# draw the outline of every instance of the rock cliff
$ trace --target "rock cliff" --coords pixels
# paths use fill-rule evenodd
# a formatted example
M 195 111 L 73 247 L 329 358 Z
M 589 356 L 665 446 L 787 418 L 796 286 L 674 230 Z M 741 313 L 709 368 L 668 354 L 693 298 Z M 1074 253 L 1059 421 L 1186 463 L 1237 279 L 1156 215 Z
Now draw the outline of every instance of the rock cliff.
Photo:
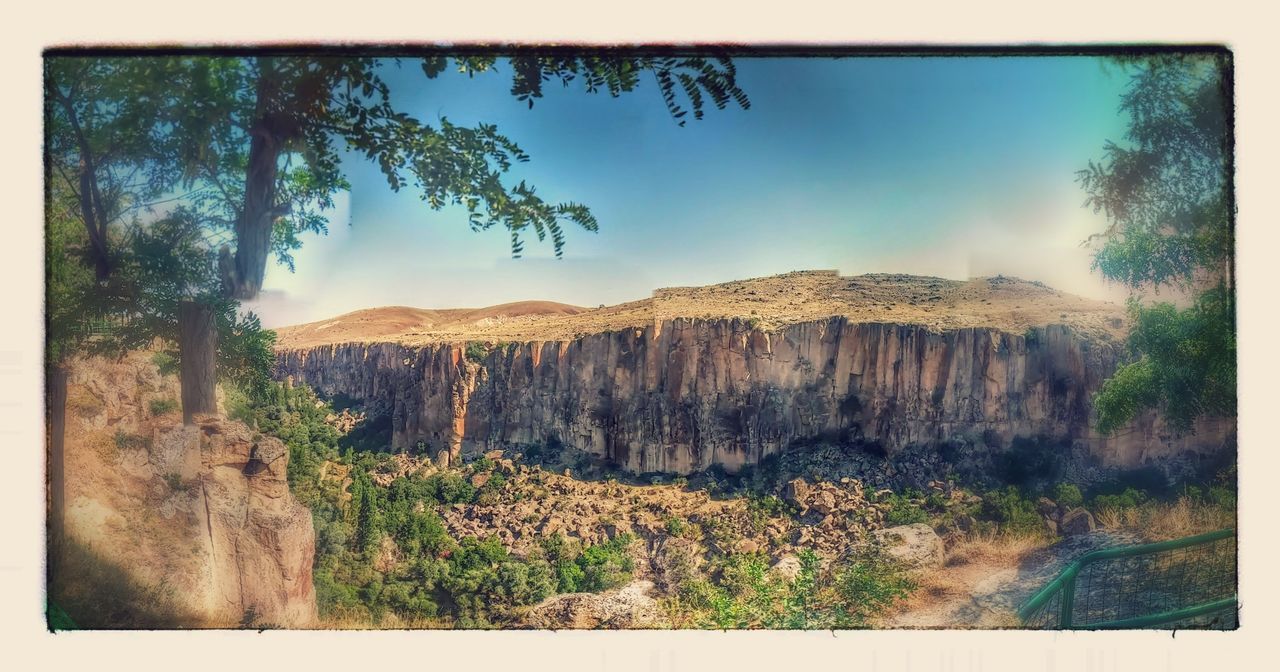
M 148 353 L 135 353 L 119 361 L 84 359 L 72 366 L 68 388 L 66 448 L 66 526 L 69 543 L 84 556 L 68 565 L 68 576 L 55 577 L 55 590 L 72 595 L 118 595 L 117 603 L 90 606 L 70 615 L 85 627 L 120 627 L 122 622 L 147 627 L 233 627 L 237 625 L 303 627 L 314 624 L 316 607 L 312 576 L 314 536 L 310 512 L 291 495 L 286 478 L 288 451 L 278 439 L 258 435 L 241 423 L 205 416 L 192 426 L 183 426 L 175 401 L 178 396 L 176 376 L 160 376 Z M 131 585 L 130 592 L 116 586 L 79 586 L 89 575 L 111 577 L 112 582 Z
M 984 279 L 967 283 L 901 276 L 844 279 L 832 274 L 795 274 L 771 284 L 658 291 L 646 310 L 629 308 L 624 319 L 593 318 L 592 313 L 619 314 L 618 307 L 558 316 L 545 332 L 562 338 L 502 341 L 503 336 L 539 335 L 538 323 L 526 316 L 501 330 L 429 324 L 424 338 L 380 336 L 381 342 L 318 343 L 316 326 L 285 332 L 278 358 L 278 374 L 326 392 L 366 400 L 390 413 L 393 446 L 448 458 L 470 449 L 483 450 L 555 441 L 602 457 L 629 471 L 689 473 L 718 465 L 732 472 L 807 439 L 872 441 L 891 453 L 909 445 L 938 443 L 962 435 L 980 435 L 988 445 L 1006 445 L 1017 436 L 1086 443 L 1090 452 L 1108 465 L 1131 466 L 1186 450 L 1212 452 L 1229 439 L 1234 423 L 1206 423 L 1193 437 L 1169 437 L 1156 417 L 1146 417 L 1112 438 L 1090 432 L 1090 398 L 1115 368 L 1123 352 L 1117 333 L 1123 314 L 1114 306 L 1070 297 L 1041 286 L 1008 279 Z M 675 309 L 719 312 L 709 317 L 670 316 Z M 575 324 L 599 327 L 597 331 L 562 337 Z

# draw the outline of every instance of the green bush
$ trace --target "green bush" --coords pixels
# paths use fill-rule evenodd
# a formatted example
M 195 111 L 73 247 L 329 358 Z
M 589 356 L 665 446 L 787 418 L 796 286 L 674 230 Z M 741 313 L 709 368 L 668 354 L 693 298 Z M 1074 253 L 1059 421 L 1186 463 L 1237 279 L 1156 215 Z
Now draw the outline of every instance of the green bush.
M 885 503 L 889 504 L 885 516 L 886 524 L 893 526 L 928 522 L 929 518 L 928 514 L 917 501 L 922 495 L 918 490 L 909 488 L 900 493 L 893 493 L 887 496 Z
M 688 523 L 684 520 L 676 516 L 670 516 L 665 523 L 665 529 L 669 535 L 678 537 L 683 535 L 688 530 Z
M 579 589 L 586 592 L 598 592 L 620 586 L 628 581 L 634 568 L 633 560 L 626 550 L 636 538 L 632 534 L 623 533 L 604 543 L 587 547 L 577 561 L 584 574 Z
M 154 398 L 149 403 L 149 410 L 152 417 L 165 415 L 178 409 L 178 404 L 177 400 L 165 398 Z
M 159 373 L 163 376 L 177 374 L 179 370 L 179 363 L 176 357 L 170 353 L 161 351 L 153 354 L 151 358 L 152 363 L 157 367 Z
M 981 512 L 982 516 L 999 524 L 1002 531 L 1017 534 L 1031 534 L 1044 530 L 1044 524 L 1033 502 L 1025 497 L 1017 486 L 1008 486 L 1004 489 L 988 492 L 983 498 Z
M 118 428 L 114 435 L 113 439 L 115 446 L 119 450 L 135 449 L 143 447 L 147 444 L 147 439 L 138 435 L 130 434 Z
M 1136 508 L 1149 501 L 1150 497 L 1145 491 L 1136 489 L 1132 487 L 1128 487 L 1118 494 L 1102 494 L 1094 497 L 1091 508 L 1095 510 Z
M 1072 508 L 1082 506 L 1084 499 L 1082 492 L 1076 485 L 1067 483 L 1060 483 L 1054 489 L 1052 493 L 1052 499 L 1058 504 L 1065 507 Z
M 724 559 L 715 580 L 692 578 L 678 586 L 675 599 L 677 611 L 687 616 L 693 626 L 703 628 L 838 629 L 867 627 L 874 618 L 915 588 L 915 584 L 899 565 L 878 555 L 863 555 L 843 558 L 825 569 L 813 550 L 805 549 L 799 552 L 801 569 L 792 580 L 770 570 L 767 557 L 759 553 L 733 555 Z
M 747 501 L 747 509 L 752 529 L 758 533 L 763 531 L 771 518 L 789 515 L 793 512 L 791 507 L 778 497 L 771 495 L 760 496 L 750 495 Z
M 489 349 L 487 345 L 480 341 L 468 341 L 465 347 L 464 354 L 467 360 L 476 363 L 482 363 L 489 353 Z

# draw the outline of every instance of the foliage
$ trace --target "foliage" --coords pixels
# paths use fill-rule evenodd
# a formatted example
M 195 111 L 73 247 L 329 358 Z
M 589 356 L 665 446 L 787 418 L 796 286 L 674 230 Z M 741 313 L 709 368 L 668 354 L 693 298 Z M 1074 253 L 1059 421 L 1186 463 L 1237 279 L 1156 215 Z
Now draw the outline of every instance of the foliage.
M 1150 500 L 1149 495 L 1144 491 L 1129 487 L 1119 494 L 1101 494 L 1094 497 L 1091 506 L 1094 510 L 1117 509 L 1122 509 L 1138 507 Z
M 1060 483 L 1053 489 L 1052 496 L 1053 501 L 1061 506 L 1072 508 L 1081 506 L 1084 501 L 1083 495 L 1079 487 L 1070 483 Z
M 296 497 L 311 510 L 316 533 L 315 585 L 321 617 L 376 624 L 392 613 L 403 620 L 424 620 L 466 628 L 490 627 L 511 621 L 519 609 L 559 592 L 606 590 L 626 582 L 634 568 L 628 550 L 635 537 L 622 534 L 602 544 L 585 546 L 557 535 L 543 540 L 541 547 L 524 557 L 513 555 L 495 538 L 451 537 L 440 515 L 440 507 L 479 502 L 503 488 L 503 475 L 494 471 L 482 488 L 474 488 L 457 468 L 397 478 L 384 488 L 373 481 L 372 474 L 388 456 L 365 451 L 340 453 L 340 433 L 325 420 L 333 408 L 307 388 L 272 384 L 264 394 L 253 396 L 236 391 L 227 398 L 230 415 L 284 441 L 289 449 L 289 484 Z M 388 541 L 395 550 L 392 563 L 382 556 Z M 340 473 L 351 481 L 345 488 Z
M 1158 409 L 1175 430 L 1187 431 L 1199 416 L 1233 416 L 1236 406 L 1236 368 L 1234 274 L 1234 204 L 1232 191 L 1230 56 L 1165 55 L 1138 60 L 1119 108 L 1130 118 L 1125 144 L 1107 142 L 1102 162 L 1092 162 L 1077 175 L 1094 210 L 1104 212 L 1109 222 L 1102 248 L 1095 254 L 1094 267 L 1108 278 L 1137 290 L 1169 287 L 1199 293 L 1192 307 L 1182 310 L 1167 302 L 1147 307 L 1134 298 L 1129 305 L 1134 325 L 1129 341 L 1132 359 L 1108 380 L 1096 398 L 1099 431 L 1114 432 L 1145 410 Z
M 893 526 L 928 522 L 929 516 L 919 503 L 922 493 L 913 489 L 909 488 L 902 492 L 895 492 L 888 495 L 884 501 L 889 506 L 885 514 L 886 525 Z
M 183 203 L 197 211 L 215 234 L 232 234 L 236 243 L 234 271 L 223 274 L 235 285 L 253 277 L 260 284 L 267 249 L 289 268 L 303 232 L 326 233 L 335 193 L 349 188 L 339 161 L 343 151 L 359 154 L 378 166 L 393 191 L 411 186 L 433 210 L 453 205 L 465 208 L 470 228 L 479 231 L 497 226 L 508 230 L 513 256 L 523 253 L 523 236 L 531 233 L 541 241 L 549 238 L 558 257 L 565 241 L 562 225 L 570 222 L 593 232 L 598 226 L 592 213 L 580 203 L 546 201 L 527 182 L 507 183 L 503 179 L 513 166 L 531 157 L 490 123 L 461 127 L 443 115 L 430 124 L 396 108 L 385 73 L 406 64 L 418 65 L 428 79 L 438 77 L 450 66 L 467 76 L 510 68 L 513 96 L 532 107 L 547 82 L 555 81 L 614 96 L 637 89 L 644 73 L 652 75 L 671 115 L 682 125 L 689 109 L 701 120 L 705 107 L 750 106 L 737 84 L 735 68 L 729 58 L 637 57 L 603 53 L 577 56 L 521 50 L 500 62 L 496 56 L 385 58 L 329 55 L 195 56 L 156 56 L 135 59 L 53 58 L 46 77 L 50 91 L 91 88 L 100 106 L 123 110 L 123 119 L 102 132 L 131 141 L 123 155 L 161 169 L 154 172 L 184 189 Z M 266 247 L 247 256 L 244 250 L 261 244 L 245 233 L 266 223 Z M 229 295 L 251 298 L 232 285 Z
M 467 360 L 476 363 L 482 363 L 489 352 L 489 348 L 483 342 L 477 341 L 468 341 L 465 347 L 465 356 Z
M 983 496 L 982 515 L 998 523 L 1003 531 L 1018 535 L 1024 534 L 1029 535 L 1043 532 L 1044 525 L 1033 501 L 1027 498 L 1017 486 L 1008 486 L 1004 489 L 990 491 Z
M 81 262 L 80 258 L 88 246 L 87 237 L 76 213 L 76 207 L 67 184 L 60 180 L 48 180 L 48 196 L 46 200 L 46 236 L 45 253 L 46 293 L 45 313 L 46 339 L 45 355 L 47 364 L 56 365 L 82 349 L 84 341 L 90 337 L 88 317 L 95 315 L 90 304 L 95 278 L 90 265 Z
M 153 416 L 161 416 L 174 411 L 178 410 L 178 401 L 170 398 L 154 398 L 148 404 L 149 413 Z
M 1190 308 L 1180 310 L 1171 303 L 1159 303 L 1146 307 L 1133 299 L 1128 303 L 1133 325 L 1128 345 L 1135 359 L 1119 368 L 1104 384 L 1095 399 L 1099 431 L 1112 432 L 1122 427 L 1143 409 L 1158 407 L 1173 429 L 1185 431 L 1190 429 L 1195 419 L 1204 415 L 1228 417 L 1236 413 L 1236 339 L 1234 325 L 1234 300 L 1223 284 L 1200 294 Z
M 800 571 L 791 579 L 769 569 L 768 557 L 760 553 L 736 554 L 724 559 L 717 579 L 691 578 L 679 586 L 673 608 L 695 628 L 839 629 L 868 627 L 875 617 L 914 588 L 914 583 L 899 566 L 873 552 L 845 558 L 824 568 L 814 551 L 805 548 L 799 553 Z

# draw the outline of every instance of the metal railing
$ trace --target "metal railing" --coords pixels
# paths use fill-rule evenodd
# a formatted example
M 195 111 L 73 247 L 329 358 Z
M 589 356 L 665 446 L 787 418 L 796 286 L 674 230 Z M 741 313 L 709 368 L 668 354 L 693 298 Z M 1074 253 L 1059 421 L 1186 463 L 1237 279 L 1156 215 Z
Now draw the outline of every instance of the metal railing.
M 1086 554 L 1069 565 L 1052 581 L 1024 604 L 1017 614 L 1026 627 L 1041 629 L 1110 629 L 1179 628 L 1233 629 L 1237 626 L 1237 566 L 1235 529 L 1225 529 L 1175 540 L 1132 546 L 1103 549 Z

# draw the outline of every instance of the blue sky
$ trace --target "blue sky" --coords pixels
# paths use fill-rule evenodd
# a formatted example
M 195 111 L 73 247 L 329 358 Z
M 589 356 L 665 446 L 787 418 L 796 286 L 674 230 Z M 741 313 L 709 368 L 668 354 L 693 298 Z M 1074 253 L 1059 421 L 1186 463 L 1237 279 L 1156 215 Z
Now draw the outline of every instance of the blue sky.
M 1103 219 L 1086 208 L 1073 173 L 1099 154 L 1105 139 L 1121 139 L 1126 120 L 1116 111 L 1125 73 L 1088 57 L 967 58 L 740 58 L 739 83 L 752 99 L 751 110 L 708 110 L 705 120 L 679 127 L 671 120 L 652 81 L 619 98 L 550 86 L 532 110 L 509 95 L 509 72 L 425 79 L 412 63 L 387 71 L 398 106 L 428 122 L 444 115 L 457 124 L 494 123 L 533 157 L 510 175 L 533 183 L 547 200 L 585 202 L 600 220 L 600 233 L 570 230 L 563 260 L 554 260 L 550 246 L 528 242 L 524 259 L 512 260 L 504 231 L 471 232 L 460 209 L 429 210 L 411 190 L 392 193 L 377 167 L 354 155 L 343 163 L 353 189 L 340 199 L 328 236 L 307 235 L 293 274 L 278 266 L 269 267 L 265 295 L 256 307 L 269 326 L 308 321 L 371 306 L 467 307 L 538 298 L 591 306 L 643 298 L 656 287 L 704 284 L 802 269 L 835 268 L 844 273 L 903 272 L 961 278 L 1001 273 L 1039 280 L 1073 293 L 1115 300 L 1123 295 L 1089 270 L 1089 252 L 1079 242 L 1103 227 Z

